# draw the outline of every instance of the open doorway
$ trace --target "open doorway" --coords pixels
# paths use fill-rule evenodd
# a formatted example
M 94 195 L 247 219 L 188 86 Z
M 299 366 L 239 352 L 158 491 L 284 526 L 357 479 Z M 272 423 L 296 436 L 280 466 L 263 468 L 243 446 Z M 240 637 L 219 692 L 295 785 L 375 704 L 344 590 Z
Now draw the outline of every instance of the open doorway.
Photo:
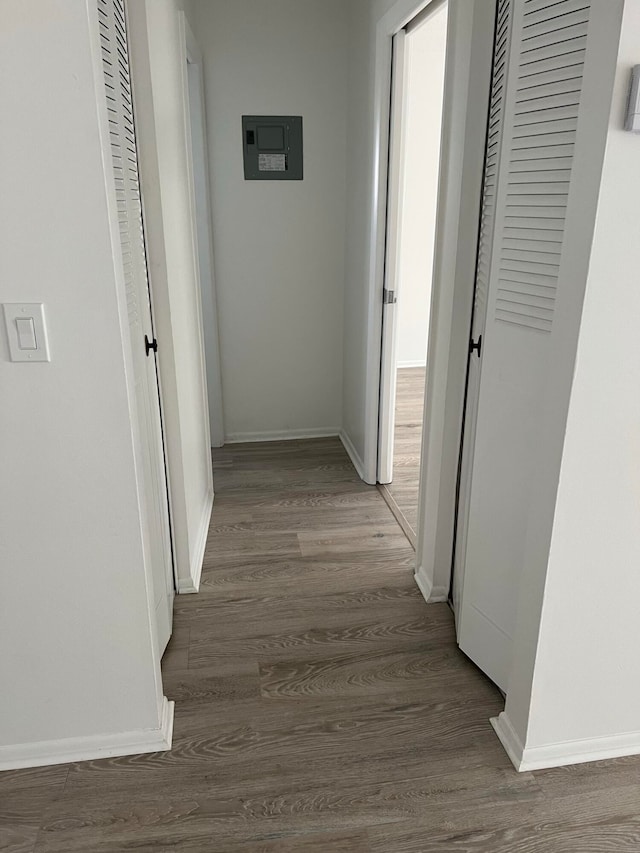
M 378 466 L 378 480 L 383 495 L 415 549 L 417 535 L 421 453 L 428 345 L 441 147 L 448 13 L 448 4 L 435 0 L 394 37 L 387 233 L 385 274 Z

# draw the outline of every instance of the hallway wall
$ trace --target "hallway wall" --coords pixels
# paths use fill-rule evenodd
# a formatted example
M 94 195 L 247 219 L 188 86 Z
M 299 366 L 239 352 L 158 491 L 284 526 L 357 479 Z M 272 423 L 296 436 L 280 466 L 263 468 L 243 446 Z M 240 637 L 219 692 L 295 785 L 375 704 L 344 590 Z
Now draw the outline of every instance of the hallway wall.
M 210 151 L 215 256 L 227 440 L 339 431 L 342 418 L 342 357 L 346 187 L 347 61 L 347 5 L 341 0 L 257 0 L 195 0 L 195 32 L 204 55 L 206 102 Z M 306 176 L 302 182 L 245 182 L 243 175 L 241 115 L 303 115 Z
M 640 363 L 637 352 L 637 319 L 640 313 L 638 218 L 637 200 L 640 189 L 640 137 L 623 129 L 631 71 L 640 54 L 640 0 L 614 0 L 607 9 L 608 45 L 598 51 L 597 79 L 602 91 L 602 105 L 608 105 L 615 62 L 615 78 L 606 141 L 591 133 L 604 157 L 595 222 L 591 254 L 581 253 L 586 285 L 569 405 L 561 450 L 562 460 L 555 504 L 546 494 L 544 504 L 553 511 L 552 532 L 545 542 L 545 573 L 524 564 L 530 578 L 521 596 L 520 656 L 509 686 L 506 713 L 524 748 L 524 760 L 549 765 L 551 761 L 586 760 L 640 752 L 640 685 L 637 655 L 640 639 L 638 604 L 640 597 L 640 466 Z M 619 49 L 617 43 L 619 20 L 623 18 Z
M 344 294 L 344 349 L 342 418 L 344 432 L 351 444 L 361 470 L 363 466 L 365 443 L 367 350 L 366 333 L 367 328 L 370 224 L 368 219 L 371 209 L 374 149 L 371 139 L 371 129 L 373 125 L 373 43 L 375 32 L 370 0 L 352 0 L 349 6 L 349 42 L 350 46 L 348 76 L 348 145 L 347 216 L 346 229 L 347 235 L 346 270 Z
M 108 136 L 96 5 L 56 0 L 5 0 L 0 6 L 0 79 L 0 109 L 11 118 L 11 132 L 0 135 L 0 157 L 4 165 L 0 203 L 1 254 L 0 302 L 44 302 L 48 326 L 51 363 L 10 363 L 3 324 L 0 333 L 0 578 L 0 765 L 50 763 L 129 744 L 137 752 L 159 727 L 162 695 L 148 602 L 141 519 L 127 375 L 132 369 L 130 335 L 121 325 L 126 309 L 119 236 L 110 214 L 115 206 L 112 172 L 104 154 Z M 102 126 L 96 103 L 102 97 Z

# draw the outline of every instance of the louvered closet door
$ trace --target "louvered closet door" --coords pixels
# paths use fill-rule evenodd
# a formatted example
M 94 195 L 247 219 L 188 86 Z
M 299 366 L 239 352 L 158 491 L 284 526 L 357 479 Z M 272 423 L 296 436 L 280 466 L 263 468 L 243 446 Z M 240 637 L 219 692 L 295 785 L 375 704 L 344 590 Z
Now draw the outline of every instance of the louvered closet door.
M 464 569 L 473 449 L 475 441 L 477 404 L 479 392 L 482 344 L 485 333 L 486 314 L 496 209 L 496 195 L 498 171 L 503 133 L 506 86 L 506 72 L 509 54 L 511 27 L 511 10 L 512 0 L 498 0 L 496 11 L 496 25 L 483 184 L 483 191 L 476 276 L 474 308 L 471 339 L 479 344 L 479 349 L 470 354 L 468 373 L 467 408 L 463 441 L 463 448 L 453 579 L 453 601 L 455 614 L 459 620 Z
M 539 439 L 542 396 L 552 365 L 549 360 L 569 198 L 590 13 L 590 0 L 504 0 L 499 7 L 496 59 L 477 280 L 477 306 L 474 335 L 483 334 L 481 357 L 471 355 L 466 439 L 463 457 L 457 552 L 458 634 L 460 646 L 504 691 L 508 685 L 530 495 L 540 448 Z
M 145 336 L 153 342 L 153 333 L 135 132 L 127 37 L 125 0 L 97 0 L 111 150 L 127 303 L 128 321 L 133 356 L 134 384 L 138 428 L 135 432 L 136 450 L 143 493 L 141 498 L 146 556 L 152 566 L 154 599 L 159 650 L 163 652 L 171 633 L 173 598 L 173 583 L 167 495 L 156 363 L 153 349 L 146 355 Z

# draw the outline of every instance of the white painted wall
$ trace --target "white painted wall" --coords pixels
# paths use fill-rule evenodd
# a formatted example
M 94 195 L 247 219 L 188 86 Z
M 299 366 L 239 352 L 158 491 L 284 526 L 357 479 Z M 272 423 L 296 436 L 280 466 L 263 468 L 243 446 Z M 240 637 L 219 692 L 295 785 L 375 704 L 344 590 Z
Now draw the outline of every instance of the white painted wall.
M 149 0 L 151 2 L 130 4 L 132 59 L 137 126 L 154 311 L 159 348 L 158 360 L 161 379 L 175 548 L 180 592 L 190 592 L 197 588 L 211 509 L 212 493 L 209 422 L 201 312 L 199 271 L 197 262 L 194 200 L 185 122 L 186 101 L 183 75 L 186 71 L 178 18 L 179 4 L 173 0 Z
M 631 68 L 640 55 L 640 0 L 626 0 L 599 194 L 591 254 L 584 253 L 586 288 L 570 394 L 555 502 L 546 500 L 552 512 L 551 533 L 547 538 L 544 571 L 533 571 L 533 559 L 527 560 L 521 596 L 516 654 L 504 713 L 497 728 L 521 770 L 640 752 L 640 687 L 637 657 L 640 635 L 637 605 L 640 595 L 640 523 L 640 470 L 637 464 L 640 447 L 640 403 L 637 392 L 640 376 L 635 340 L 640 301 L 637 283 L 640 253 L 637 237 L 637 200 L 640 189 L 640 138 L 622 130 Z M 594 9 L 601 17 L 595 38 L 609 38 L 593 50 L 587 72 L 603 91 L 585 115 L 585 122 L 597 117 L 597 104 L 608 111 L 622 2 Z M 530 524 L 527 549 L 534 557 L 541 524 Z M 583 145 L 583 162 L 599 155 Z M 584 227 L 577 213 L 573 225 Z M 595 132 L 588 136 L 598 146 Z
M 227 438 L 232 440 L 320 432 L 337 433 L 341 424 L 343 304 L 345 242 L 347 79 L 347 5 L 341 0 L 202 0 L 196 2 L 195 33 L 204 55 L 206 100 L 211 164 L 214 243 Z M 303 182 L 245 182 L 243 175 L 241 116 L 245 114 L 303 115 L 306 175 Z
M 447 8 L 446 4 L 417 29 L 409 34 L 406 41 L 407 71 L 405 157 L 402 210 L 400 228 L 400 257 L 397 332 L 397 358 L 398 368 L 426 365 L 431 295 L 438 188 L 447 25 Z
M 117 273 L 118 235 L 110 230 L 107 202 L 108 195 L 96 99 L 103 94 L 95 6 L 66 0 L 3 0 L 0 15 L 0 111 L 10 118 L 11 132 L 0 134 L 0 158 L 4 165 L 0 201 L 0 301 L 44 301 L 50 337 L 51 363 L 11 364 L 3 329 L 0 335 L 0 435 L 0 685 L 0 768 L 29 755 L 28 763 L 38 763 L 48 748 L 48 760 L 63 760 L 81 752 L 97 755 L 97 745 L 131 734 L 132 742 L 158 729 L 162 707 L 161 683 L 149 610 L 131 424 L 132 401 L 128 399 L 126 377 L 131 369 L 131 351 L 120 324 L 125 315 L 123 273 Z

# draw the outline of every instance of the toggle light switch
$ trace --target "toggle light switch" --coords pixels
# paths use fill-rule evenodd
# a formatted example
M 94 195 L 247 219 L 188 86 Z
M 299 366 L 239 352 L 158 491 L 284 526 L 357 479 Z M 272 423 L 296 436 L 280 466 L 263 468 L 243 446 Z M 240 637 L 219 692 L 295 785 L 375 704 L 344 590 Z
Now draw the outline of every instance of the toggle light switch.
M 50 361 L 43 303 L 6 303 L 3 307 L 10 357 L 12 362 L 46 362 Z
M 16 317 L 15 322 L 17 329 L 17 333 L 18 345 L 21 350 L 36 350 L 37 346 L 34 321 L 32 317 Z

